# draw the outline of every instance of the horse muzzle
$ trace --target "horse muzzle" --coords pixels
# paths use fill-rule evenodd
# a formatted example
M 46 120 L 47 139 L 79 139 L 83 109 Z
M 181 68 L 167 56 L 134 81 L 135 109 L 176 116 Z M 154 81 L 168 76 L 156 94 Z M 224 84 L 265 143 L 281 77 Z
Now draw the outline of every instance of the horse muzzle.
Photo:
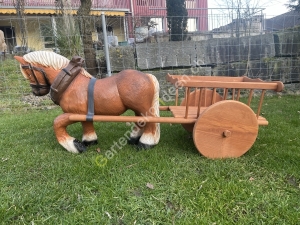
M 44 85 L 38 85 L 30 84 L 30 85 L 32 89 L 32 93 L 36 96 L 43 96 L 49 93 L 50 89 L 51 88 L 47 85 L 48 86 Z

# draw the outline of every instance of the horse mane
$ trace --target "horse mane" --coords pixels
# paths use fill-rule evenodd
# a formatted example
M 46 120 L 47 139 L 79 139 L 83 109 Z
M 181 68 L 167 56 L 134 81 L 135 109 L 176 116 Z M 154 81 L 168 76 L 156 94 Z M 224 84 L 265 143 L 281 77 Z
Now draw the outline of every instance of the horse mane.
M 46 67 L 51 67 L 56 70 L 60 70 L 64 68 L 69 64 L 70 60 L 65 57 L 53 52 L 49 51 L 34 51 L 36 52 L 31 52 L 23 56 L 24 60 L 28 62 L 29 63 L 37 63 L 42 65 Z M 84 76 L 91 78 L 92 77 L 83 67 L 81 71 Z

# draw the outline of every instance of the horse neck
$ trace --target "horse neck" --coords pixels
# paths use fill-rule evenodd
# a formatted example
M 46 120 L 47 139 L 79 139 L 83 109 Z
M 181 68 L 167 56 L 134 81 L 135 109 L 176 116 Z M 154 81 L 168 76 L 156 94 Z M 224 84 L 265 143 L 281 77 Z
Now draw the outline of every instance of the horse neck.
M 50 83 L 51 84 L 53 83 L 56 77 L 57 77 L 61 70 L 56 70 L 52 68 L 48 67 L 44 67 L 46 68 L 43 68 Z M 90 80 L 90 78 L 85 76 L 85 75 L 82 74 L 82 70 L 74 79 Z
M 48 67 L 41 68 L 44 70 L 44 71 L 51 85 L 55 79 L 56 78 L 58 74 L 61 70 L 56 70 L 52 68 Z

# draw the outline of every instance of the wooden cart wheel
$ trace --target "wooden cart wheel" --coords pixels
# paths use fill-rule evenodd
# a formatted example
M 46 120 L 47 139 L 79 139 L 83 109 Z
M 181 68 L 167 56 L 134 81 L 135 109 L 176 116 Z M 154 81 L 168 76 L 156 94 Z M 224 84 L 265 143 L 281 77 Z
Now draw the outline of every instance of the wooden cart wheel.
M 195 124 L 193 132 L 193 138 L 195 146 L 202 155 L 206 157 L 215 159 L 218 158 L 231 158 L 240 157 L 248 151 L 255 142 L 258 132 L 258 124 L 256 116 L 252 109 L 243 103 L 231 100 L 227 100 L 225 101 L 217 102 L 206 109 L 199 117 Z
M 213 104 L 212 103 L 213 91 L 209 89 L 205 89 L 205 95 L 204 93 L 204 89 L 202 89 L 201 92 L 201 106 L 206 107 L 207 107 Z M 189 98 L 189 106 L 198 106 L 199 96 L 200 90 L 196 90 L 196 91 L 191 92 Z M 194 124 L 181 124 L 185 130 L 186 130 L 189 132 L 193 132 Z M 215 102 L 219 102 L 219 101 L 223 100 L 222 96 L 217 93 L 216 94 Z M 185 99 L 181 102 L 180 106 L 186 106 L 186 102 Z

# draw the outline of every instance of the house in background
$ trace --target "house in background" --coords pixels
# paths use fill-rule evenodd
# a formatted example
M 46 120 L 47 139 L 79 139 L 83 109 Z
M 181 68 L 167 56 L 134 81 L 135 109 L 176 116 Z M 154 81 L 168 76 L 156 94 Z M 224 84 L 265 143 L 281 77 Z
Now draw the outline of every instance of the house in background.
M 55 34 L 49 32 L 49 30 L 55 30 L 56 12 L 55 1 L 43 0 L 29 0 L 25 1 L 24 12 L 26 20 L 26 42 L 28 47 L 35 50 L 48 49 L 55 47 Z M 7 45 L 8 45 L 8 52 L 12 52 L 15 46 L 22 46 L 22 37 L 25 33 L 21 31 L 20 22 L 21 18 L 17 14 L 14 5 L 15 0 L 0 0 L 0 28 L 4 33 Z M 110 1 L 102 1 L 93 1 L 93 5 L 90 14 L 99 18 L 103 11 L 108 18 L 124 18 L 127 13 L 129 13 L 129 1 L 122 1 L 118 0 Z M 123 34 L 124 23 L 120 20 L 116 19 L 111 23 L 114 23 L 116 28 L 115 31 L 117 35 Z M 73 8 L 67 11 L 72 15 L 76 15 L 80 2 L 71 0 L 70 3 Z M 121 35 L 120 40 L 125 39 L 125 37 Z
M 225 38 L 234 37 L 253 36 L 258 35 L 263 33 L 264 31 L 264 15 L 262 14 L 260 15 L 256 15 L 246 18 L 233 19 L 231 23 L 213 29 L 211 33 L 213 38 Z
M 149 18 L 157 24 L 157 31 L 167 31 L 167 22 L 166 18 L 167 14 L 166 7 L 166 0 L 132 0 L 133 3 L 131 11 L 133 17 L 144 17 Z M 207 0 L 186 0 L 185 2 L 188 13 L 188 31 L 192 32 L 197 31 L 207 31 L 208 27 L 208 17 Z
M 295 27 L 300 26 L 300 13 L 296 11 L 290 11 L 271 18 L 267 18 L 267 15 L 262 14 L 260 15 L 255 15 L 251 17 L 247 18 L 233 19 L 232 22 L 220 27 L 212 29 L 211 33 L 213 38 L 223 38 L 234 37 L 253 36 L 282 30 Z
M 265 20 L 265 31 L 268 32 L 276 31 L 288 28 L 291 28 L 300 25 L 300 13 L 296 11 L 290 11 L 283 14 L 276 16 L 272 18 L 268 19 Z
M 134 30 L 136 26 L 134 23 L 134 17 L 146 17 L 155 22 L 157 31 L 167 31 L 166 8 L 166 0 L 93 0 L 90 15 L 94 16 L 95 31 L 93 37 L 96 41 L 98 38 L 97 31 L 102 29 L 100 16 L 103 11 L 107 17 L 106 21 L 111 35 L 117 36 L 119 42 L 126 41 L 134 34 Z M 26 42 L 28 47 L 35 50 L 47 49 L 55 47 L 55 34 L 52 32 L 56 29 L 56 12 L 55 1 L 43 0 L 26 0 L 24 5 L 26 22 Z M 20 21 L 21 18 L 17 14 L 14 5 L 15 0 L 0 0 L 0 28 L 4 33 L 8 48 L 8 52 L 12 52 L 15 46 L 21 46 L 24 38 L 24 32 L 21 32 Z M 186 5 L 188 12 L 188 31 L 207 31 L 208 24 L 207 9 L 207 0 L 187 0 Z M 69 0 L 71 7 L 69 13 L 75 16 L 80 5 L 80 1 L 76 0 Z M 52 33 L 48 33 L 51 29 Z

